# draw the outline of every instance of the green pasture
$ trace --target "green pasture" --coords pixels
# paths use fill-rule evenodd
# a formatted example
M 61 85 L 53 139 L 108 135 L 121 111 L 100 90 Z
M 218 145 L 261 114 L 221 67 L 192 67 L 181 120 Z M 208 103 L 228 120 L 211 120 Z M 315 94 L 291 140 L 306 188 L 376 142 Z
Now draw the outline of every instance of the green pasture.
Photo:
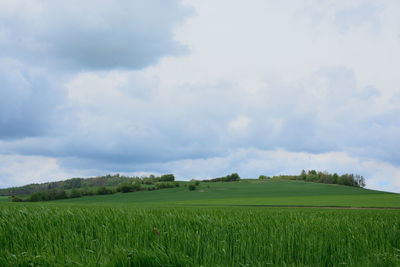
M 61 203 L 97 205 L 129 205 L 158 207 L 163 206 L 225 206 L 250 205 L 255 206 L 259 205 L 266 206 L 270 205 L 297 206 L 321 206 L 368 207 L 400 207 L 400 194 L 387 193 L 378 191 L 346 186 L 322 184 L 297 181 L 267 181 L 246 180 L 239 182 L 235 182 L 201 183 L 195 191 L 189 191 L 188 188 L 183 186 L 176 188 L 130 193 L 120 193 L 111 195 L 95 196 L 55 201 L 50 203 Z

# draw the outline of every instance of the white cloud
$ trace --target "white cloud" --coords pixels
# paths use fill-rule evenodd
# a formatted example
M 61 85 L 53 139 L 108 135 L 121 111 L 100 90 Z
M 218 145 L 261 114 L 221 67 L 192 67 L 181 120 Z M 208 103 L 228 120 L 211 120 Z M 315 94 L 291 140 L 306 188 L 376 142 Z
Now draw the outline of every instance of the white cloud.
M 236 118 L 236 119 L 229 121 L 228 127 L 229 129 L 229 131 L 233 131 L 234 133 L 238 133 L 240 134 L 245 133 L 248 127 L 250 120 L 247 116 L 241 115 Z
M 57 159 L 53 158 L 36 156 L 10 155 L 0 155 L 0 187 L 23 185 L 29 183 L 38 183 L 59 180 L 68 178 L 72 178 L 71 175 L 75 175 L 79 176 L 83 174 L 70 169 L 66 170 L 59 166 Z

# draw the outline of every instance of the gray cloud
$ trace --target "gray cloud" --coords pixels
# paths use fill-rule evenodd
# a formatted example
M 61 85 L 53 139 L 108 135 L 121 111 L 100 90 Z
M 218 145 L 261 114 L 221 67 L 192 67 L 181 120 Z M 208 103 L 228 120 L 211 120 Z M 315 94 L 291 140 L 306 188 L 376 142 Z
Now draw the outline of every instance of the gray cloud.
M 186 51 L 184 47 L 174 40 L 173 29 L 191 11 L 183 6 L 176 0 L 128 1 L 129 0 L 115 1 L 92 1 L 36 1 L 36 8 L 31 9 L 17 6 L 18 12 L 11 12 L 7 9 L 0 13 L 0 31 L 3 35 L 0 39 L 0 55 L 11 56 L 28 61 L 32 64 L 79 71 L 92 69 L 103 70 L 118 68 L 123 69 L 140 69 L 155 63 L 163 56 L 181 54 Z
M 0 139 L 11 139 L 22 138 L 30 136 L 39 136 L 48 134 L 52 127 L 51 125 L 56 121 L 59 114 L 57 108 L 63 100 L 62 91 L 46 77 L 46 73 L 31 71 L 13 60 L 0 58 Z

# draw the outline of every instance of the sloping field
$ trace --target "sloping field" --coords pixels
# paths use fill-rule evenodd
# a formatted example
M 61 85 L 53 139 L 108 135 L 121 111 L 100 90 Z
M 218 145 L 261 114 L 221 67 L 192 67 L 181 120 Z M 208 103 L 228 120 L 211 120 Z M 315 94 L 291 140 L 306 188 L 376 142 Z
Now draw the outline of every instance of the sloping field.
M 236 206 L 240 205 L 263 206 L 320 206 L 343 207 L 400 207 L 400 194 L 396 194 L 345 186 L 322 184 L 297 181 L 269 181 L 245 180 L 240 182 L 201 183 L 195 191 L 189 191 L 187 187 L 183 186 L 176 188 L 146 192 L 122 193 L 112 195 L 87 197 L 57 201 L 52 203 L 66 203 L 108 205 L 124 204 L 146 206 Z

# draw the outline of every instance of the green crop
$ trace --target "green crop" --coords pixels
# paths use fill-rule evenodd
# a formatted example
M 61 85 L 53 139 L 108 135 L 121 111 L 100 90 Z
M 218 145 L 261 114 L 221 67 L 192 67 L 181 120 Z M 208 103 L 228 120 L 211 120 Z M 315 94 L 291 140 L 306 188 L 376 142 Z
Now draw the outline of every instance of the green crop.
M 128 266 L 316 266 L 400 266 L 400 212 L 396 210 L 346 210 L 322 209 L 253 208 L 124 208 L 86 207 L 17 204 L 0 206 L 0 266 Z

